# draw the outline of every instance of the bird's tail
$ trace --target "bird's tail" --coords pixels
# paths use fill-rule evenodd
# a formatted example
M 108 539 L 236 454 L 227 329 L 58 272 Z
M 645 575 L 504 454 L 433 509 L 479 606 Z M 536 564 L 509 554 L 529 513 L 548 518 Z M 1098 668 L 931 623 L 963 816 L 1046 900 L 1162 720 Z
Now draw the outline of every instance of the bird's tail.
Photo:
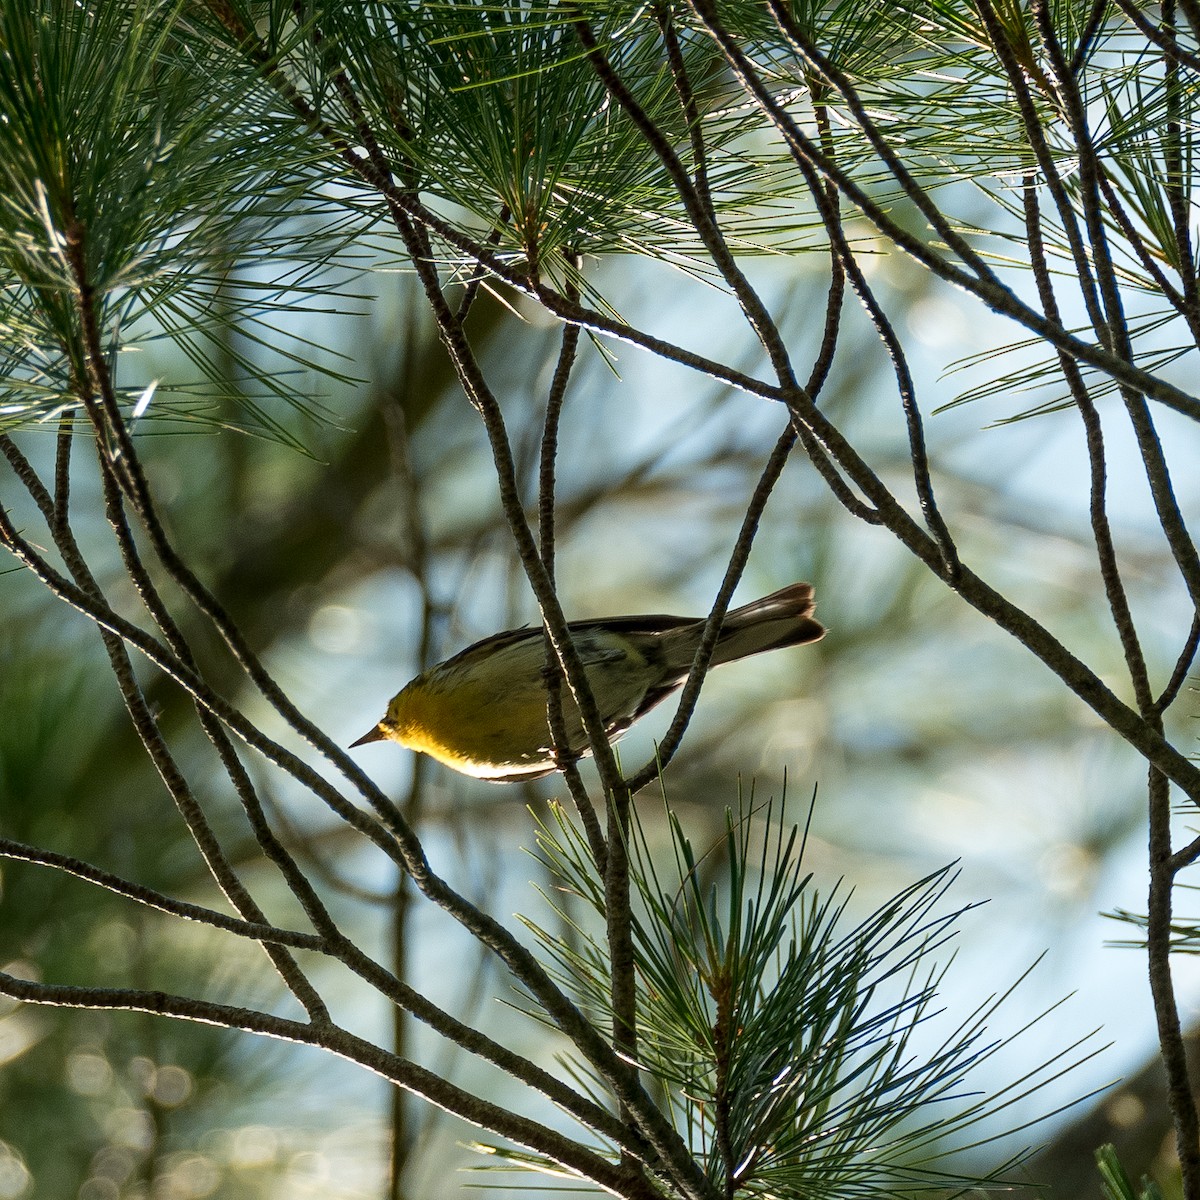
M 815 602 L 813 587 L 807 583 L 795 583 L 758 600 L 728 612 L 724 620 L 712 661 L 713 666 L 734 661 L 769 650 L 817 641 L 825 634 L 825 628 L 812 617 Z

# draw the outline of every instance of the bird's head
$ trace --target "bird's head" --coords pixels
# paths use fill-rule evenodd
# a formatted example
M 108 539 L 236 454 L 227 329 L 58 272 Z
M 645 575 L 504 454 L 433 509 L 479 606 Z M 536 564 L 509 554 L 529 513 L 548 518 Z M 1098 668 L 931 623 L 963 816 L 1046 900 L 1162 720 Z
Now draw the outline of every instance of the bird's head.
M 350 746 L 354 747 L 383 740 L 389 740 L 414 748 L 424 748 L 413 744 L 415 739 L 420 740 L 423 727 L 422 713 L 432 714 L 434 706 L 422 700 L 427 690 L 421 686 L 421 679 L 413 681 L 392 698 L 385 714 L 370 730 Z

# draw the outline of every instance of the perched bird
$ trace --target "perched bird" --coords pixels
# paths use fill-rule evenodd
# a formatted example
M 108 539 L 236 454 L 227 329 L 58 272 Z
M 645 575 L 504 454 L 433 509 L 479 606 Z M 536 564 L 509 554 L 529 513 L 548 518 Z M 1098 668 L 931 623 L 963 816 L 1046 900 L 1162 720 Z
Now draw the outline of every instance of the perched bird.
M 427 754 L 463 774 L 494 781 L 535 779 L 556 770 L 548 721 L 543 629 L 527 627 L 490 636 L 413 679 L 390 702 L 385 716 L 353 746 L 386 739 Z M 704 619 L 664 615 L 644 615 L 572 622 L 568 624 L 611 743 L 686 680 L 703 632 Z M 769 650 L 817 641 L 826 631 L 813 617 L 814 591 L 808 583 L 797 583 L 730 612 L 725 616 L 712 660 L 713 667 Z M 590 752 L 582 721 L 568 687 L 561 691 L 567 755 L 574 760 Z

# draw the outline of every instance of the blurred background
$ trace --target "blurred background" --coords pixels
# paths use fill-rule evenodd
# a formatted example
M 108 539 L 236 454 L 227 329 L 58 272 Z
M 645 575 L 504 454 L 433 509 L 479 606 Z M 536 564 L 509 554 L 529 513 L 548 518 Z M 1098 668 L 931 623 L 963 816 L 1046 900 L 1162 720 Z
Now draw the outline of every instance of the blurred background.
M 715 840 L 740 793 L 787 799 L 790 818 L 801 822 L 816 791 L 807 862 L 823 892 L 843 878 L 863 910 L 954 859 L 962 866 L 951 900 L 966 907 L 944 990 L 946 1032 L 1041 959 L 988 1029 L 1000 1041 L 1070 997 L 978 1072 L 979 1090 L 999 1089 L 1096 1029 L 1049 1089 L 1013 1102 L 994 1132 L 1053 1116 L 975 1152 L 983 1161 L 1044 1144 L 1028 1175 L 1063 1196 L 1099 1194 L 1090 1153 L 1115 1138 L 1130 1172 L 1171 1172 L 1167 1123 L 1155 1097 L 1155 1037 L 1142 953 L 1105 945 L 1129 931 L 1100 915 L 1117 907 L 1145 910 L 1144 768 L 1030 655 L 951 594 L 886 535 L 843 513 L 798 452 L 772 496 L 736 603 L 804 578 L 815 584 L 826 640 L 723 669 L 710 677 L 682 750 L 666 774 L 667 795 L 697 846 Z M 187 425 L 152 405 L 137 427 L 153 485 L 186 559 L 225 604 L 300 708 L 345 745 L 364 732 L 413 673 L 478 638 L 537 616 L 501 517 L 482 424 L 458 388 L 409 277 L 386 270 L 354 280 L 354 314 L 297 313 L 293 332 L 326 346 L 345 383 L 296 373 L 297 409 L 272 412 L 276 433 Z M 0 1200 L 357 1200 L 386 1196 L 393 1129 L 398 1129 L 404 1197 L 445 1197 L 530 1191 L 528 1178 L 481 1172 L 468 1127 L 319 1052 L 139 1015 L 0 1008 Z M 619 345 L 599 352 L 585 337 L 564 414 L 559 465 L 559 582 L 568 617 L 708 610 L 751 489 L 784 422 L 781 410 Z M 216 904 L 214 888 L 130 728 L 94 629 L 18 571 L 0 575 L 0 816 L 4 835 L 58 849 L 186 899 Z M 1089 534 L 1083 432 L 1071 410 L 1006 424 L 1040 397 L 1002 394 L 951 407 L 927 420 L 935 483 L 966 562 L 1045 623 L 1126 697 L 1119 646 L 1103 604 Z M 46 980 L 168 988 L 292 1011 L 256 947 L 147 912 L 47 869 L 3 863 L 0 959 Z M 511 1008 L 510 987 L 449 920 L 410 900 L 391 868 L 307 795 L 292 794 L 249 758 L 282 829 L 356 937 L 437 1002 L 548 1064 L 562 1047 Z M 388 744 L 354 752 L 387 792 L 407 804 L 435 865 L 460 890 L 515 927 L 514 913 L 548 920 L 530 813 L 561 792 L 552 779 L 528 786 L 479 784 L 430 767 L 414 782 L 414 756 Z M 927 415 L 986 382 L 998 368 L 987 354 L 961 373 L 946 369 L 1013 336 L 899 260 L 876 258 L 873 279 L 902 327 Z M 1161 685 L 1188 629 L 1189 613 L 1119 421 L 1109 421 L 1113 525 L 1148 657 Z M 545 398 L 558 346 L 558 327 L 516 298 L 481 295 L 468 329 L 505 413 L 531 501 Z M 762 369 L 729 298 L 653 263 L 614 261 L 586 267 L 621 316 L 753 373 Z M 882 350 L 848 306 L 848 329 L 821 403 L 900 496 L 913 497 L 902 416 Z M 178 692 L 149 670 L 143 681 L 243 875 L 273 918 L 289 921 L 294 907 L 262 859 Z M 350 1026 L 472 1085 L 482 1070 L 403 1022 L 363 988 L 317 971 L 331 1002 Z M 825 260 L 753 265 L 802 367 L 815 356 L 824 317 Z M 85 543 L 104 583 L 119 572 L 86 468 L 75 490 Z M 123 384 L 187 378 L 188 367 L 161 342 L 121 366 Z M 626 767 L 643 763 L 670 719 L 669 702 L 619 744 Z M 237 355 L 264 352 L 232 341 L 228 394 L 211 398 L 215 425 L 241 422 Z M 1196 462 L 1197 427 L 1162 416 L 1171 462 Z M 1184 1021 L 1195 1022 L 1200 983 L 1188 959 L 1177 963 Z M 649 790 L 638 807 L 650 838 L 661 837 L 661 800 Z M 31 433 L 21 444 L 41 466 L 51 461 L 53 436 Z M 1196 514 L 1200 475 L 1178 474 L 1183 510 Z M 260 701 L 236 696 L 273 736 L 287 736 Z M 1191 691 L 1176 708 L 1190 747 L 1197 707 Z M 8 479 L 4 498 L 33 523 Z

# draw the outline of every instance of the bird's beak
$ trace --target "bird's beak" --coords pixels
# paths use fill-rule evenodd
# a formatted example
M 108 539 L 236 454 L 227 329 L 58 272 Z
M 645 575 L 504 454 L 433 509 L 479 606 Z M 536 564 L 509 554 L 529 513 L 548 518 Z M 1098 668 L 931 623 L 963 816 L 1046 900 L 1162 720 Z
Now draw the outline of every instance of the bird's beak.
M 351 749 L 365 744 L 388 739 L 384 724 L 382 721 L 374 726 L 364 735 L 350 744 Z

